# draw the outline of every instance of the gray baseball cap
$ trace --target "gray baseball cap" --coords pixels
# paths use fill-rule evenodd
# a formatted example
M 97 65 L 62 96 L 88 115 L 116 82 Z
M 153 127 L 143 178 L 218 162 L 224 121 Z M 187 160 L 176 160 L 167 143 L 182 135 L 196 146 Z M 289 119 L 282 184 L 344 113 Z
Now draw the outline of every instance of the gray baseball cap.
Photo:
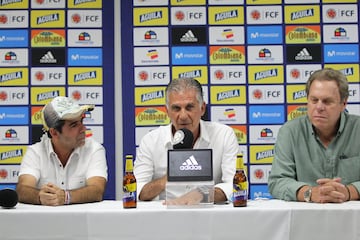
M 51 128 L 55 127 L 60 120 L 70 120 L 75 119 L 79 117 L 87 111 L 91 111 L 94 109 L 94 105 L 81 105 L 81 106 L 72 99 L 67 97 L 61 96 L 57 96 L 53 100 L 45 105 L 42 110 L 42 121 L 45 131 L 47 131 Z

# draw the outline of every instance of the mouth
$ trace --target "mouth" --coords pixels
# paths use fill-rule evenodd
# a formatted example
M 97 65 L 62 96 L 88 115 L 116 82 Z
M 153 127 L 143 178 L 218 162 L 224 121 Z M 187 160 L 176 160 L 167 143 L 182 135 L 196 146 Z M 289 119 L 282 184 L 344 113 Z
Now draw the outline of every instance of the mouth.
M 322 116 L 313 116 L 313 120 L 314 119 L 322 120 L 327 118 L 323 116 Z

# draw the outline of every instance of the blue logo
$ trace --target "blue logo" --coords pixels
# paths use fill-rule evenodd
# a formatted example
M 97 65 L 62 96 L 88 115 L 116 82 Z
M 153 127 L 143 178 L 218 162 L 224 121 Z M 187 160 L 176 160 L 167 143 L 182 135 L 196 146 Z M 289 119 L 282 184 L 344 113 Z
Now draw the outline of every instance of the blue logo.
M 282 105 L 274 105 L 268 106 L 263 105 L 259 106 L 250 106 L 249 109 L 249 118 L 250 124 L 283 124 L 285 121 L 284 110 L 284 106 Z
M 102 66 L 102 49 L 100 48 L 70 48 L 68 51 L 68 65 L 71 66 Z
M 0 30 L 0 46 L 1 48 L 6 47 L 28 47 L 28 31 L 26 30 Z
M 263 43 L 270 44 L 282 44 L 283 42 L 283 33 L 282 26 L 267 26 L 263 27 L 257 26 L 247 27 L 247 42 L 250 44 L 265 44 Z
M 203 65 L 207 64 L 207 51 L 206 47 L 172 47 L 172 64 L 175 65 Z
M 268 186 L 266 185 L 251 185 L 250 190 L 250 199 L 256 200 L 257 199 L 272 199 L 272 197 L 268 190 Z
M 359 46 L 356 44 L 332 44 L 328 45 L 324 45 L 324 62 L 329 63 L 352 63 L 350 62 L 358 63 L 359 61 Z
M 29 123 L 29 111 L 28 107 L 0 107 L 0 125 L 25 125 Z

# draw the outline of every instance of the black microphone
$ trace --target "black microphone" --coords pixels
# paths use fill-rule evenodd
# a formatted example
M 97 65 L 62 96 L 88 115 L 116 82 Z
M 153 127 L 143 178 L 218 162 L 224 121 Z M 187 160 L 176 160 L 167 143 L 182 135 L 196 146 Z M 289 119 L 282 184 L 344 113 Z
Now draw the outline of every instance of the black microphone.
M 189 130 L 185 128 L 184 128 L 177 130 L 174 135 L 172 144 L 174 149 L 192 149 L 193 147 L 193 142 L 194 138 L 192 132 Z
M 5 189 L 0 190 L 0 206 L 3 208 L 13 208 L 18 202 L 18 196 L 16 191 L 12 189 L 7 188 Z

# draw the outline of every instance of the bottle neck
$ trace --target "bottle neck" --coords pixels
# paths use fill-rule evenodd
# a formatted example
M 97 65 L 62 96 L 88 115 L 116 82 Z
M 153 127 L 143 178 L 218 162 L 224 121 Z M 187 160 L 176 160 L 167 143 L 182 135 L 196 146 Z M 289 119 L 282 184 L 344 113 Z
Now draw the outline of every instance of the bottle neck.
M 126 159 L 125 170 L 125 172 L 131 172 L 132 174 L 133 170 L 133 163 L 132 159 Z
M 236 162 L 236 170 L 243 170 L 244 169 L 244 165 L 242 155 L 240 158 L 238 155 Z

